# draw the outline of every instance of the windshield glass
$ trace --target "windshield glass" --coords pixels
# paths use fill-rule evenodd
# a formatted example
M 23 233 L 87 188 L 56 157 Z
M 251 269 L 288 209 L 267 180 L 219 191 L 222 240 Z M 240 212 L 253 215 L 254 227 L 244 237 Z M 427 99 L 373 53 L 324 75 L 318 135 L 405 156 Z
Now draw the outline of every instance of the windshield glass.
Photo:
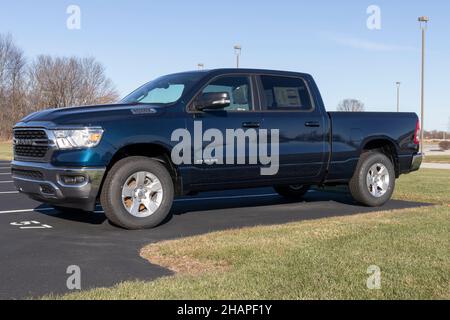
M 121 103 L 137 103 L 150 104 L 169 105 L 175 103 L 182 97 L 184 93 L 190 90 L 193 86 L 203 75 L 202 73 L 186 73 L 184 74 L 180 74 L 164 76 L 157 79 L 146 84 L 122 99 Z

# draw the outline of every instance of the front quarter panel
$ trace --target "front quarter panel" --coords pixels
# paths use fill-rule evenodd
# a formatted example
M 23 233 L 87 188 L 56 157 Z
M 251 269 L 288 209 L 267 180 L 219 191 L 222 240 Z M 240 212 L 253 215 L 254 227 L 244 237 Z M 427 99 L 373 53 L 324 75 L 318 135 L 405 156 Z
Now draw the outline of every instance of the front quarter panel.
M 169 150 L 177 143 L 171 141 L 172 132 L 177 128 L 185 128 L 185 117 L 183 112 L 178 112 L 176 108 L 155 114 L 130 114 L 121 116 L 120 119 L 113 119 L 91 122 L 91 126 L 98 126 L 104 128 L 104 133 L 100 144 L 94 148 L 74 150 L 58 150 L 54 152 L 51 162 L 56 166 L 75 166 L 79 167 L 104 166 L 108 166 L 115 153 L 122 148 L 129 145 L 147 143 L 159 144 Z

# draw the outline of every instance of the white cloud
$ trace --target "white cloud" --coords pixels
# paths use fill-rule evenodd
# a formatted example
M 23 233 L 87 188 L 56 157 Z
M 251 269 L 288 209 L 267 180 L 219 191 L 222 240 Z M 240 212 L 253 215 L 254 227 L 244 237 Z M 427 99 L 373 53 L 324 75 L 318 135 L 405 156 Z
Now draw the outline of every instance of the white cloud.
M 346 36 L 330 36 L 331 40 L 341 45 L 357 49 L 369 51 L 389 52 L 396 51 L 412 51 L 416 49 L 411 46 L 394 45 L 390 44 L 383 43 L 362 39 Z

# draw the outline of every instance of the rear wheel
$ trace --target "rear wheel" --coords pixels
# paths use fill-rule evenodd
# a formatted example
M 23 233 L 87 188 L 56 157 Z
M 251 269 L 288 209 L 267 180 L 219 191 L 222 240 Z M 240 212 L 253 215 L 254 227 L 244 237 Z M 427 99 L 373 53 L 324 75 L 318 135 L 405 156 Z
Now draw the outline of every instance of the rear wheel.
M 355 200 L 365 205 L 374 207 L 383 205 L 385 203 L 391 198 L 395 185 L 395 170 L 392 161 L 385 155 L 379 152 L 374 151 L 370 151 L 362 154 L 359 161 L 353 176 L 349 183 L 350 192 Z
M 282 196 L 287 198 L 296 200 L 297 199 L 301 199 L 306 193 L 309 190 L 310 186 L 308 185 L 287 185 L 283 186 L 274 186 L 275 191 Z
M 157 226 L 169 215 L 173 200 L 174 194 L 174 188 L 171 175 L 163 164 L 155 160 L 144 157 L 128 157 L 116 163 L 108 174 L 105 180 L 101 195 L 101 203 L 108 219 L 113 223 L 119 226 L 129 229 L 136 229 L 151 228 Z

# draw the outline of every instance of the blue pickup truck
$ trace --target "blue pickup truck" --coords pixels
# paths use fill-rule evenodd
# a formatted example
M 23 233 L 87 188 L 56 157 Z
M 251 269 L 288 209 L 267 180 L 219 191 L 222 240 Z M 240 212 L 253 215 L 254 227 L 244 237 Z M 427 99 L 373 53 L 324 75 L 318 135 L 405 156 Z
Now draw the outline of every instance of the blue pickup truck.
M 311 186 L 337 185 L 346 184 L 356 202 L 369 206 L 381 206 L 391 198 L 396 180 L 400 175 L 419 169 L 422 159 L 419 149 L 419 120 L 415 113 L 342 112 L 326 112 L 320 93 L 312 77 L 308 74 L 292 72 L 248 69 L 217 69 L 173 74 L 161 77 L 144 85 L 116 104 L 44 110 L 27 116 L 14 126 L 14 160 L 12 164 L 13 179 L 18 190 L 36 200 L 50 204 L 61 210 L 74 210 L 93 211 L 99 201 L 108 219 L 115 225 L 130 229 L 150 228 L 159 225 L 170 213 L 174 197 L 189 195 L 204 191 L 272 186 L 281 196 L 299 200 Z

